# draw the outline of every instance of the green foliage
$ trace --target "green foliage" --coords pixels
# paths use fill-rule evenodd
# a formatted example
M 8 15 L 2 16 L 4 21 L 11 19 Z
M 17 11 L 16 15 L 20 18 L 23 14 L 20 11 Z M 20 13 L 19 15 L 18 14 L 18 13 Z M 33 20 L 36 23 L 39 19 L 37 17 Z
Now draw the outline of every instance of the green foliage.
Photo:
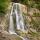
M 34 20 L 32 18 L 31 24 L 33 24 L 32 28 L 36 29 L 38 32 L 40 28 L 39 24 L 40 26 L 40 19 L 39 18 Z M 36 20 L 36 21 L 35 22 L 35 20 Z
M 6 13 L 7 9 L 8 6 L 10 1 L 8 0 L 0 0 L 0 16 L 2 16 Z
M 40 3 L 38 4 L 37 4 L 36 8 L 40 10 Z
M 40 13 L 33 13 L 33 16 L 40 17 Z
M 32 7 L 33 8 L 34 7 L 39 9 L 40 11 L 40 0 L 20 0 L 20 3 L 27 5 L 28 7 Z
M 20 0 L 20 3 L 27 5 L 28 4 L 28 0 Z
M 30 37 L 30 40 L 35 40 L 33 39 L 37 40 L 36 39 L 39 40 L 40 40 L 40 33 L 38 32 L 34 32 L 30 31 L 27 33 L 31 35 L 27 35 Z

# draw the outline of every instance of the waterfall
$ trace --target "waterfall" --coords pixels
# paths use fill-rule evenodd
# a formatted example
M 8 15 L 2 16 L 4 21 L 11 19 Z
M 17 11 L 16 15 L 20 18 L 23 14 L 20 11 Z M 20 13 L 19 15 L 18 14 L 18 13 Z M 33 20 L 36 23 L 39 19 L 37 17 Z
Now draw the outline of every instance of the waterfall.
M 9 30 L 8 30 L 10 34 L 16 34 L 14 28 L 13 17 L 12 15 L 13 11 L 13 5 L 12 8 L 10 16 L 9 26 Z
M 16 33 L 14 28 L 14 24 L 13 19 L 14 21 L 13 16 L 14 15 L 15 16 L 16 14 L 16 25 L 15 23 L 17 30 L 25 31 L 23 30 L 25 30 L 24 27 L 24 23 L 22 13 L 20 7 L 21 6 L 17 3 L 14 3 L 11 10 L 10 18 L 9 25 L 9 29 L 8 30 L 10 34 L 14 34 L 18 36 L 24 40 L 28 40 L 28 39 L 20 36 Z
M 24 23 L 22 13 L 20 9 L 20 5 L 17 3 L 13 4 L 17 7 L 15 9 L 16 21 L 17 29 L 23 31 L 24 31 Z

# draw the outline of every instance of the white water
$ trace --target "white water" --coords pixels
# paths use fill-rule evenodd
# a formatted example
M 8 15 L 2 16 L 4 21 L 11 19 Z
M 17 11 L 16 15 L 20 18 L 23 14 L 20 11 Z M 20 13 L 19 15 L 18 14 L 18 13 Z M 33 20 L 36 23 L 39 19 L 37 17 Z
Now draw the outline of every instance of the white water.
M 9 30 L 8 30 L 10 34 L 16 34 L 14 28 L 13 18 L 12 14 L 13 10 L 13 6 L 11 11 L 10 18 L 9 22 L 10 20 L 9 25 Z
M 24 40 L 29 40 L 26 38 L 24 38 L 18 35 L 16 34 L 18 33 L 15 33 L 14 27 L 13 18 L 12 14 L 15 14 L 16 16 L 16 24 L 17 30 L 21 30 L 24 31 L 25 30 L 24 27 L 24 23 L 22 15 L 22 12 L 17 10 L 17 8 L 19 8 L 20 11 L 20 7 L 18 7 L 20 5 L 17 3 L 15 3 L 13 4 L 10 16 L 10 21 L 9 26 L 9 30 L 8 30 L 10 34 L 15 34 L 16 35 L 23 39 Z M 15 5 L 16 5 L 15 7 L 14 5 Z M 13 5 L 14 7 L 13 9 Z M 14 10 L 14 13 L 13 11 Z
M 20 30 L 24 31 L 24 23 L 21 10 L 20 9 L 20 5 L 16 3 L 17 4 L 13 4 L 16 5 L 16 10 L 15 11 L 16 17 L 16 21 L 17 29 Z

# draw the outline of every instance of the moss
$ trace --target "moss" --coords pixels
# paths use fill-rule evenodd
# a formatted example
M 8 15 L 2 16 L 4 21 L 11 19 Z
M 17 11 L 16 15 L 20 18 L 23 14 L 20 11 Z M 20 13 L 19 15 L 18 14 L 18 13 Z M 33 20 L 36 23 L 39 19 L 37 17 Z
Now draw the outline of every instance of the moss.
M 17 34 L 23 37 L 26 36 L 27 33 L 19 30 L 16 30 Z
M 36 32 L 37 33 L 30 31 L 29 31 L 27 35 L 30 39 L 31 40 L 40 40 L 40 33 Z
M 33 13 L 33 16 L 38 17 L 40 17 L 40 13 Z

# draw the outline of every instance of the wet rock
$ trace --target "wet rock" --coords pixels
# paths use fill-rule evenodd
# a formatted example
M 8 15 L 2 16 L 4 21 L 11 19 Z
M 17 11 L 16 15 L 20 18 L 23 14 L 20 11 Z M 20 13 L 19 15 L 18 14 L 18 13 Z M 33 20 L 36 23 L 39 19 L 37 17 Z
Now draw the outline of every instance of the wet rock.
M 18 36 L 13 34 L 13 35 L 10 34 L 4 31 L 1 31 L 0 34 L 0 40 L 22 40 L 22 39 L 18 37 Z

